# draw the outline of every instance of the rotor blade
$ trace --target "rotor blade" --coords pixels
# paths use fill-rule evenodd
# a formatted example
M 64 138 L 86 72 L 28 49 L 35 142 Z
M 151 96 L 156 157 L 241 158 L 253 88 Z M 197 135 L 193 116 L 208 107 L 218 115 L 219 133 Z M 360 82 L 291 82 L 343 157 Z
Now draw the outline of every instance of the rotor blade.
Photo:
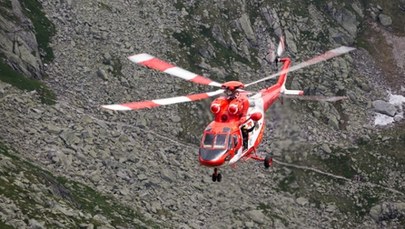
M 225 91 L 222 89 L 218 89 L 220 90 L 209 92 L 196 94 L 192 94 L 184 96 L 180 96 L 176 97 L 160 99 L 150 100 L 120 104 L 106 105 L 102 105 L 102 107 L 107 109 L 114 110 L 124 111 L 125 110 L 134 110 L 147 108 L 151 108 L 163 105 L 167 105 L 171 104 L 187 102 L 195 101 L 205 99 L 222 93 Z
M 221 84 L 203 76 L 196 74 L 179 67 L 173 65 L 167 62 L 145 53 L 134 55 L 127 58 L 131 61 L 137 64 L 151 68 L 183 79 L 199 84 L 221 87 Z
M 245 83 L 245 87 L 259 83 L 267 80 L 272 79 L 282 74 L 283 74 L 294 71 L 317 63 L 325 61 L 332 58 L 349 52 L 355 50 L 355 48 L 345 46 L 341 46 L 341 47 L 331 50 L 328 51 L 323 54 L 322 54 L 304 62 L 302 62 L 297 65 L 291 67 L 269 76 L 253 82 L 246 84 Z
M 348 99 L 348 97 L 346 96 L 310 96 L 288 95 L 280 95 L 281 97 L 291 99 L 295 99 L 313 101 L 318 101 L 333 102 L 341 100 Z

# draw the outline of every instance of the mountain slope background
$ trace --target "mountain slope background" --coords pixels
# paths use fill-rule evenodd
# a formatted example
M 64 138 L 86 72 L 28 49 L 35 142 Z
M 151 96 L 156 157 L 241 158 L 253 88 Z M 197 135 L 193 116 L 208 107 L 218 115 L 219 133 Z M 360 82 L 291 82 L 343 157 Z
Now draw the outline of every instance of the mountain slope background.
M 274 228 L 399 228 L 405 225 L 405 175 L 403 104 L 386 105 L 379 111 L 391 114 L 396 122 L 384 127 L 374 126 L 375 100 L 389 101 L 389 94 L 404 95 L 405 3 L 401 1 L 232 1 L 207 1 L 203 3 L 192 1 L 107 1 L 99 0 L 79 1 L 71 0 L 33 1 L 1 0 L 1 66 L 0 99 L 1 173 L 0 208 L 1 226 L 13 228 L 44 227 L 73 228 L 154 228 Z M 337 103 L 311 102 L 290 100 L 272 107 L 268 113 L 268 128 L 260 151 L 274 153 L 276 162 L 272 171 L 265 170 L 262 164 L 254 162 L 240 163 L 236 169 L 226 168 L 221 171 L 224 176 L 223 183 L 211 183 L 211 170 L 198 166 L 197 150 L 202 131 L 211 118 L 206 101 L 132 112 L 118 113 L 100 109 L 101 104 L 167 97 L 211 90 L 155 71 L 135 66 L 125 57 L 137 53 L 146 52 L 218 81 L 239 80 L 246 83 L 278 71 L 264 60 L 270 43 L 276 44 L 280 35 L 286 35 L 287 54 L 296 63 L 341 45 L 357 47 L 353 53 L 289 74 L 288 83 L 290 89 L 303 89 L 314 95 L 346 95 L 350 99 Z M 273 82 L 266 82 L 252 89 L 258 89 Z

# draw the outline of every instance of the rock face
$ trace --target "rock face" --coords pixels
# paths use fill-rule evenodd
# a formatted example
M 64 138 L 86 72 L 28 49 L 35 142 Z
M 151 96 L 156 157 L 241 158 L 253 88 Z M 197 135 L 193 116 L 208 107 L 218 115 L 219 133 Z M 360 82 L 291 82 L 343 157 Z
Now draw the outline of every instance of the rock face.
M 15 69 L 27 76 L 39 79 L 43 76 L 44 72 L 39 50 L 33 27 L 31 20 L 24 15 L 19 0 L 11 0 L 9 3 L 0 5 L 1 10 L 0 19 L 0 27 L 2 28 L 0 31 L 0 54 L 5 57 L 7 63 Z
M 146 52 L 219 81 L 238 80 L 247 83 L 279 70 L 265 62 L 269 47 L 274 47 L 279 36 L 286 35 L 287 49 L 285 54 L 297 62 L 315 56 L 341 44 L 350 44 L 357 36 L 358 16 L 351 8 L 302 1 L 302 6 L 291 1 L 282 6 L 270 1 L 236 1 L 230 4 L 226 1 L 158 1 L 154 4 L 145 4 L 148 1 L 52 0 L 42 2 L 46 13 L 55 25 L 58 31 L 52 42 L 56 59 L 46 67 L 46 82 L 59 96 L 55 105 L 49 106 L 40 103 L 35 92 L 23 92 L 0 82 L 0 134 L 2 141 L 15 148 L 15 154 L 33 162 L 54 174 L 76 182 L 65 188 L 75 188 L 80 182 L 110 197 L 111 215 L 101 213 L 106 203 L 80 198 L 91 206 L 82 211 L 74 208 L 72 203 L 45 201 L 44 205 L 32 205 L 32 212 L 46 212 L 52 208 L 51 215 L 63 215 L 63 220 L 40 219 L 23 215 L 24 203 L 0 196 L 1 218 L 11 217 L 6 223 L 19 228 L 29 227 L 88 228 L 118 228 L 122 213 L 139 210 L 146 220 L 132 219 L 135 225 L 142 225 L 150 220 L 168 228 L 329 228 L 337 227 L 370 228 L 378 226 L 373 218 L 378 209 L 370 210 L 381 198 L 388 201 L 403 200 L 404 185 L 403 168 L 396 151 L 383 152 L 391 142 L 401 147 L 401 137 L 376 136 L 369 124 L 368 110 L 373 100 L 380 97 L 381 89 L 377 87 L 382 74 L 366 51 L 362 49 L 340 58 L 289 74 L 287 88 L 304 89 L 314 96 L 346 95 L 349 99 L 336 103 L 285 100 L 283 105 L 276 103 L 268 113 L 266 132 L 258 152 L 274 153 L 276 162 L 273 170 L 264 170 L 262 163 L 240 163 L 237 168 L 221 167 L 222 183 L 211 183 L 211 169 L 199 166 L 197 152 L 202 131 L 211 118 L 206 101 L 124 113 L 102 110 L 99 105 L 113 103 L 175 96 L 200 91 L 201 87 L 154 71 L 136 66 L 126 58 L 131 54 Z M 30 184 L 29 176 L 15 168 L 12 187 L 39 190 L 66 196 L 66 189 L 39 187 Z M 272 83 L 267 82 L 251 89 L 255 92 Z M 42 200 L 38 192 L 34 192 L 28 199 Z M 368 145 L 355 144 L 360 137 L 366 139 Z M 114 203 L 120 203 L 127 207 L 120 211 Z M 366 12 L 359 3 L 355 12 Z M 5 158 L 0 163 L 12 166 Z M 393 219 L 393 228 L 400 224 Z

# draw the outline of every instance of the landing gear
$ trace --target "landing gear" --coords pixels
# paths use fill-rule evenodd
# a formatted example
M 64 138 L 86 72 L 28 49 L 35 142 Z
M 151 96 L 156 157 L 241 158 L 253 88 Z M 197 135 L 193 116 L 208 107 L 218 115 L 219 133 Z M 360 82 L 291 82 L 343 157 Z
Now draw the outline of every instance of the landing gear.
M 212 175 L 212 181 L 214 182 L 216 181 L 221 182 L 222 178 L 222 175 L 219 173 L 217 168 L 214 168 L 214 173 Z
M 273 161 L 272 156 L 272 154 L 269 154 L 268 156 L 267 154 L 264 160 L 264 167 L 267 169 L 272 166 Z

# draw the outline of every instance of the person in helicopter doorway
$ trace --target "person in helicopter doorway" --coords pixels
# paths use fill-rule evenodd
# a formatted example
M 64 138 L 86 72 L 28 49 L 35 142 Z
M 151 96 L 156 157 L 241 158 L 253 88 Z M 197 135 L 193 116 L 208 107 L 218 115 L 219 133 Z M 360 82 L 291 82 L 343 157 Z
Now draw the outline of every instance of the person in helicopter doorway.
M 254 130 L 254 129 L 256 125 L 254 125 L 250 128 L 247 127 L 247 125 L 243 125 L 241 129 L 242 133 L 243 143 L 243 151 L 247 149 L 248 147 L 249 133 Z

